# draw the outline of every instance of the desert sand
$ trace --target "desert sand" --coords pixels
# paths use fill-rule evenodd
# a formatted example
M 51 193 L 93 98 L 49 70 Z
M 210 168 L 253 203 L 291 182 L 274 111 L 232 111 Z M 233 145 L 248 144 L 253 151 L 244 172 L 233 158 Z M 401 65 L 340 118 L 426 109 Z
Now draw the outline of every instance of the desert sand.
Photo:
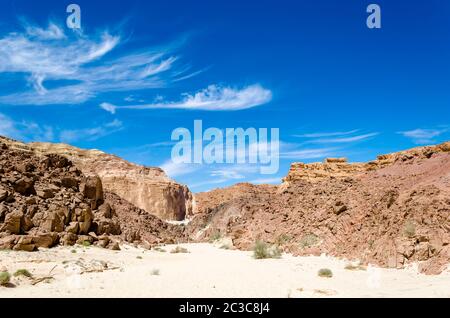
M 20 269 L 27 269 L 34 278 L 12 277 L 11 283 L 16 286 L 0 287 L 0 298 L 9 297 L 211 297 L 387 297 L 450 297 L 450 269 L 438 275 L 426 275 L 417 273 L 417 266 L 410 266 L 405 269 L 393 269 L 377 268 L 370 266 L 363 270 L 349 270 L 344 268 L 351 262 L 322 255 L 318 256 L 296 257 L 285 253 L 280 259 L 269 259 L 257 260 L 252 257 L 252 252 L 220 249 L 216 244 L 182 244 L 190 253 L 169 253 L 176 247 L 172 245 L 164 246 L 161 251 L 147 250 L 129 245 L 121 245 L 121 251 L 113 251 L 92 246 L 57 247 L 32 253 L 11 251 L 0 251 L 0 268 L 7 269 L 11 274 Z M 316 274 L 320 268 L 329 268 L 334 273 L 332 278 L 321 278 Z

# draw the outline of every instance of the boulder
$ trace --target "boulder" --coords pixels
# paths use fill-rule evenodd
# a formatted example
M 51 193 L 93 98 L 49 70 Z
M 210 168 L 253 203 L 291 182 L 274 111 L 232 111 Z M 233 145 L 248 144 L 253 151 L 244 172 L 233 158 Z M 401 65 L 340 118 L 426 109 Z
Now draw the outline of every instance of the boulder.
M 75 213 L 77 216 L 76 218 L 79 223 L 79 233 L 82 234 L 88 234 L 93 220 L 93 216 L 92 212 L 90 208 L 86 208 L 82 209 L 78 208 Z
M 30 195 L 35 194 L 34 184 L 34 180 L 32 178 L 24 177 L 25 178 L 21 178 L 15 182 L 13 186 L 15 191 L 23 195 L 27 195 L 26 196 Z
M 40 233 L 34 236 L 33 237 L 33 243 L 38 247 L 46 248 L 50 248 L 57 244 L 58 240 L 58 234 L 56 233 Z
M 107 218 L 108 219 L 112 218 L 113 215 L 111 207 L 109 203 L 103 203 L 98 209 L 98 210 L 97 214 L 101 217 Z
M 14 212 L 8 213 L 5 218 L 5 220 L 1 230 L 2 231 L 8 232 L 12 234 L 20 234 L 21 230 L 21 226 L 23 221 L 24 214 L 22 212 L 16 211 Z
M 121 230 L 120 225 L 117 220 L 103 218 L 101 219 L 96 221 L 96 234 L 99 235 L 105 234 L 112 235 L 119 235 L 121 234 Z
M 65 246 L 73 246 L 76 242 L 78 240 L 78 236 L 76 234 L 70 233 L 64 233 L 60 239 L 60 243 Z
M 40 223 L 39 229 L 40 228 L 42 232 L 62 232 L 64 229 L 64 222 L 62 218 L 60 216 L 57 211 L 49 211 L 44 214 L 44 218 Z
M 65 231 L 69 233 L 76 234 L 78 234 L 79 228 L 79 223 L 77 222 L 70 222 L 68 226 L 66 226 Z
M 65 177 L 61 179 L 61 185 L 66 188 L 71 188 L 78 189 L 79 182 L 77 178 L 71 177 Z
M 101 179 L 97 176 L 89 176 L 84 179 L 80 186 L 80 190 L 83 194 L 86 199 L 90 200 L 92 209 L 96 209 L 99 205 L 103 203 L 103 191 Z
M 120 250 L 120 247 L 118 242 L 112 242 L 108 245 L 108 249 L 118 251 Z
M 37 248 L 33 241 L 32 237 L 27 236 L 23 236 L 19 238 L 18 242 L 14 245 L 13 250 L 17 251 L 21 251 L 32 252 L 36 250 L 37 250 Z

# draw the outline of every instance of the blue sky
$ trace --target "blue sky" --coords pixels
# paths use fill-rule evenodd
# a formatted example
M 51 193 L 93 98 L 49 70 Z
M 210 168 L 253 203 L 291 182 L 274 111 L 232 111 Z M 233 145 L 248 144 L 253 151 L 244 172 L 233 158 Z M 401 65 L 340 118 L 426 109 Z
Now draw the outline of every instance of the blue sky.
M 26 141 L 66 142 L 84 148 L 96 148 L 148 166 L 162 166 L 172 178 L 190 186 L 193 191 L 200 191 L 244 181 L 277 183 L 287 172 L 291 162 L 322 161 L 325 157 L 346 156 L 352 161 L 372 160 L 376 155 L 421 145 L 450 140 L 450 2 L 443 0 L 417 1 L 245 1 L 136 1 L 73 1 L 81 6 L 81 31 L 76 32 L 66 27 L 66 6 L 72 2 L 50 1 L 2 0 L 0 14 L 0 134 Z M 179 126 L 193 130 L 193 121 L 201 118 L 205 127 L 230 128 L 280 128 L 280 169 L 276 175 L 262 175 L 254 165 L 174 165 L 170 160 L 172 131 Z M 366 6 L 375 2 L 381 6 L 382 29 L 366 28 Z

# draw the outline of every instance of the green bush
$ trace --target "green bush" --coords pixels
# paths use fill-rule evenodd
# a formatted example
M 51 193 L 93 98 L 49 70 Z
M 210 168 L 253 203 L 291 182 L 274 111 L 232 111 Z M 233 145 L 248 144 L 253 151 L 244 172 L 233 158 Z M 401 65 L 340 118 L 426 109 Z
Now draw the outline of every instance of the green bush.
M 6 286 L 10 283 L 11 275 L 7 272 L 0 272 L 0 286 Z
M 14 277 L 23 276 L 28 278 L 32 278 L 32 275 L 28 270 L 24 269 L 20 269 L 16 271 L 13 275 Z
M 403 232 L 405 236 L 409 238 L 413 238 L 415 236 L 416 232 L 416 227 L 413 221 L 409 220 L 404 224 Z
M 331 270 L 327 268 L 323 268 L 318 271 L 318 276 L 321 277 L 330 278 L 334 275 L 333 274 Z
M 189 253 L 189 251 L 185 248 L 178 246 L 177 247 L 173 249 L 170 253 L 174 254 L 181 253 Z
M 221 239 L 222 237 L 221 233 L 219 232 L 221 231 L 217 231 L 213 233 L 210 238 L 210 242 L 215 242 Z
M 282 254 L 282 251 L 276 246 L 271 246 L 266 243 L 262 241 L 257 241 L 255 244 L 253 251 L 254 252 L 253 257 L 256 259 L 278 258 L 280 258 Z
M 299 243 L 301 248 L 309 248 L 316 245 L 319 241 L 319 238 L 314 234 L 308 234 L 303 236 Z
M 291 241 L 292 240 L 292 236 L 291 236 L 287 234 L 281 234 L 276 240 L 276 244 L 280 246 L 281 246 Z

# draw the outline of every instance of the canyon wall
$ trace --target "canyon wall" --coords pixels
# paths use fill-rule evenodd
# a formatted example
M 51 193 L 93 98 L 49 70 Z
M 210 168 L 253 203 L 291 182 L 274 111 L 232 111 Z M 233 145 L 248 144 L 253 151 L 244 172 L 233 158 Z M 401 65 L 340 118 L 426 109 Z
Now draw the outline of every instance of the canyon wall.
M 115 194 L 153 215 L 165 220 L 182 220 L 192 213 L 192 195 L 189 189 L 184 185 L 179 184 L 169 178 L 161 168 L 147 167 L 131 163 L 114 155 L 107 154 L 98 150 L 85 150 L 64 144 L 42 143 L 23 143 L 0 136 L 0 140 L 11 148 L 33 153 L 38 155 L 53 154 L 59 154 L 69 159 L 86 175 L 98 175 L 101 179 L 105 190 Z

